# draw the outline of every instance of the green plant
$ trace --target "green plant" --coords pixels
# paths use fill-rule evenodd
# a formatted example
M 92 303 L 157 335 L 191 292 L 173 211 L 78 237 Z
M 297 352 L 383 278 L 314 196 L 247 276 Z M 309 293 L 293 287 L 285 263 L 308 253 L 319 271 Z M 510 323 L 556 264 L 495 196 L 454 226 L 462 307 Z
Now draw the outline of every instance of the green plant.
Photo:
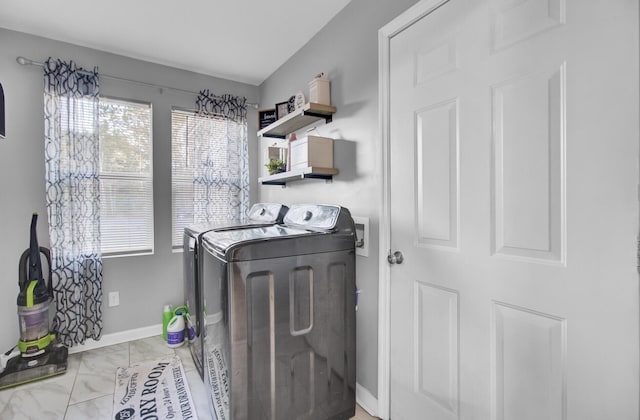
M 267 169 L 269 174 L 272 175 L 277 173 L 284 172 L 286 169 L 286 163 L 279 159 L 270 159 L 270 161 L 264 165 Z

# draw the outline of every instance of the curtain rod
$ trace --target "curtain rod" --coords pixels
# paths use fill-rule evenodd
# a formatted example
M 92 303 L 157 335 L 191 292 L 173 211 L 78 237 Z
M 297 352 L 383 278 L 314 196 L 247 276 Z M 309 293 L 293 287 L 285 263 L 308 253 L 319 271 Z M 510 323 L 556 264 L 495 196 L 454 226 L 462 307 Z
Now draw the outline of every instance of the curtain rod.
M 108 79 L 125 82 L 132 83 L 155 88 L 170 90 L 187 94 L 197 95 L 200 93 L 187 90 L 166 86 L 145 82 L 100 73 L 99 76 Z M 17 63 L 21 65 L 33 65 L 41 67 L 44 67 L 44 63 L 39 62 L 26 58 L 22 56 L 18 56 L 16 59 Z M 257 109 L 259 104 L 247 102 L 247 106 Z M 84 70 L 81 71 L 85 73 L 91 73 Z

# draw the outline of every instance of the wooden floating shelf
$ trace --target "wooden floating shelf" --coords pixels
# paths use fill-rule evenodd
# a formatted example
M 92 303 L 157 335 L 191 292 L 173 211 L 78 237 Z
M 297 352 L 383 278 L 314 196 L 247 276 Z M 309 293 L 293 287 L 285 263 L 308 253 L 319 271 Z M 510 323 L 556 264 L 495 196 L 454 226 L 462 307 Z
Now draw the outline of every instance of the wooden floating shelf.
M 284 139 L 287 135 L 313 123 L 324 118 L 326 124 L 332 121 L 332 116 L 336 111 L 336 107 L 314 103 L 307 103 L 302 107 L 274 122 L 257 133 L 258 137 L 271 137 Z
M 258 180 L 261 185 L 276 185 L 285 186 L 289 182 L 305 179 L 323 179 L 328 181 L 332 180 L 333 176 L 338 174 L 339 170 L 335 168 L 306 167 L 306 168 L 295 169 L 291 171 L 280 173 L 259 178 Z

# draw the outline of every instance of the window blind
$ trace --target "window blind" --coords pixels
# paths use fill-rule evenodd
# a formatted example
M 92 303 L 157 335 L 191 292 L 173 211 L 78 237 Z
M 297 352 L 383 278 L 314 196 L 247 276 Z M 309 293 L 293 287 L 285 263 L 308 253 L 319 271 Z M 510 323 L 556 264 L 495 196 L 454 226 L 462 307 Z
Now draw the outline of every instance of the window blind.
M 101 199 L 100 213 L 102 253 L 106 256 L 113 255 L 124 255 L 153 252 L 154 235 L 153 221 L 152 118 L 151 105 L 102 97 L 100 101 L 100 177 Z
M 193 176 L 194 142 L 190 133 L 193 129 L 195 115 L 184 111 L 172 110 L 172 247 L 176 249 L 181 247 L 184 228 L 189 224 L 193 223 Z

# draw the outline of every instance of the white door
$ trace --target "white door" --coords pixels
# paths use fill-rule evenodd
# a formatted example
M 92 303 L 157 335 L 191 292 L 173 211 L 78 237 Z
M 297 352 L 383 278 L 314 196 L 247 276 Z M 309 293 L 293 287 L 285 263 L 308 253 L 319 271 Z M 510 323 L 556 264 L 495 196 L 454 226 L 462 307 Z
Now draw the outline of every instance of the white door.
M 389 175 L 390 249 L 405 260 L 390 266 L 390 419 L 608 420 L 639 419 L 639 324 L 637 255 L 638 211 L 638 2 L 629 0 L 424 0 L 431 10 L 389 39 Z

